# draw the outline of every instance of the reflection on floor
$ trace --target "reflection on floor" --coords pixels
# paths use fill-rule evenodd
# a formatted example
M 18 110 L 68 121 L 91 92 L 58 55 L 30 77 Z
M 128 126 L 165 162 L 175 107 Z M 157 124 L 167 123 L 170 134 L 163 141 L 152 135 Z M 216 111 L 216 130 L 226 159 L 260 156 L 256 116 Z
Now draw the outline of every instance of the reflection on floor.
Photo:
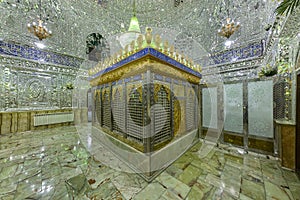
M 56 200 L 67 199 L 107 199 L 173 199 L 270 199 L 300 199 L 300 181 L 294 173 L 280 168 L 279 162 L 274 159 L 252 154 L 240 154 L 236 148 L 224 146 L 212 149 L 205 157 L 199 159 L 199 148 L 211 147 L 208 143 L 198 143 L 187 152 L 149 184 L 139 176 L 129 171 L 123 163 L 103 149 L 101 145 L 97 143 L 97 135 L 91 131 L 91 125 L 75 127 L 63 127 L 33 132 L 29 132 L 0 136 L 0 199 L 52 199 Z M 114 163 L 113 167 L 107 166 L 107 163 Z

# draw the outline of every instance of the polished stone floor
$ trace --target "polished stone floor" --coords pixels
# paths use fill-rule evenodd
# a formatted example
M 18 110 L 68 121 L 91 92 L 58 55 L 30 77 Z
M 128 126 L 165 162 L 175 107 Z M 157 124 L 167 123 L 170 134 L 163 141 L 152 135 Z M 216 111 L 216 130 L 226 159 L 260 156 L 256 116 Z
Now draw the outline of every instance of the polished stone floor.
M 107 152 L 104 147 L 97 143 L 97 135 L 92 133 L 90 125 L 73 127 L 62 127 L 32 132 L 27 132 L 8 135 L 0 135 L 0 200 L 17 199 L 52 199 L 56 200 L 67 199 L 132 199 L 151 200 L 160 199 L 164 200 L 189 199 L 245 199 L 275 199 L 279 200 L 300 199 L 300 181 L 294 173 L 281 168 L 278 159 L 252 153 L 245 154 L 239 149 L 224 145 L 214 147 L 210 144 L 201 142 L 195 145 L 149 184 L 137 174 L 131 173 L 123 163 L 114 156 Z M 199 149 L 204 147 L 210 149 L 204 157 L 199 155 Z M 106 163 L 115 163 L 114 168 Z

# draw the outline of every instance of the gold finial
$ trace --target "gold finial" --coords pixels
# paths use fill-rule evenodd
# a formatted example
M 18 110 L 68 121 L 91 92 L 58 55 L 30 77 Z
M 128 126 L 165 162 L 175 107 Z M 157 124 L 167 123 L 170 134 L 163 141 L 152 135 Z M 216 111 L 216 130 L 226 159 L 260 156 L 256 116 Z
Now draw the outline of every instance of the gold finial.
M 129 45 L 127 44 L 124 49 L 125 53 L 125 57 L 128 55 L 129 51 Z
M 168 54 L 168 52 L 169 44 L 167 40 L 165 40 L 163 45 L 164 53 L 167 54 Z
M 184 54 L 181 54 L 180 57 L 180 63 L 184 64 Z
M 152 30 L 149 26 L 148 28 L 147 26 L 146 31 L 145 37 L 147 45 L 150 46 L 150 45 L 152 41 Z
M 119 51 L 119 59 L 122 60 L 123 58 L 123 50 L 121 48 Z
M 113 56 L 113 64 L 117 63 L 117 54 L 116 52 Z
M 135 40 L 133 40 L 130 44 L 130 52 L 133 53 L 135 52 Z
M 169 51 L 169 56 L 173 58 L 174 58 L 174 47 L 175 46 L 171 45 Z
M 136 41 L 138 48 L 138 50 L 142 49 L 143 41 L 143 35 L 139 35 Z
M 189 68 L 191 66 L 190 63 L 190 59 L 187 55 L 186 58 L 186 64 Z
M 178 61 L 180 61 L 179 56 L 180 54 L 178 50 L 177 49 L 175 55 L 176 55 L 175 59 Z
M 103 62 L 103 65 L 106 65 L 107 63 L 107 58 L 105 58 Z
M 185 56 L 184 54 L 181 54 L 181 63 L 185 65 L 186 65 L 186 61 Z
M 160 48 L 161 42 L 161 38 L 159 34 L 156 34 L 155 37 L 155 42 L 154 40 L 156 47 L 156 49 L 158 50 L 162 49 Z
M 202 68 L 199 64 L 198 66 L 198 71 L 201 72 L 202 72 Z

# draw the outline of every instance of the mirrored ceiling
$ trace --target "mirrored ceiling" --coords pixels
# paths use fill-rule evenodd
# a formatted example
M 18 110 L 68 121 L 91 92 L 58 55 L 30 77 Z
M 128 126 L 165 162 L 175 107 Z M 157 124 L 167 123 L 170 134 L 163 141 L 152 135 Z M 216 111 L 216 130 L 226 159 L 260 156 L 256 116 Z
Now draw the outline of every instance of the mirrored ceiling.
M 279 2 L 271 0 L 166 0 L 117 0 L 24 0 L 0 0 L 0 38 L 3 40 L 9 40 L 30 45 L 37 39 L 27 31 L 27 24 L 35 20 L 36 21 L 41 14 L 42 19 L 47 23 L 47 27 L 52 30 L 53 36 L 45 41 L 48 45 L 48 49 L 54 51 L 73 55 L 84 58 L 86 56 L 85 51 L 85 41 L 87 36 L 91 33 L 99 33 L 105 37 L 110 45 L 111 53 L 118 50 L 120 47 L 116 38 L 127 30 L 133 13 L 133 5 L 136 4 L 136 13 L 142 32 L 149 26 L 153 28 L 153 32 L 161 34 L 163 39 L 167 39 L 184 53 L 196 59 L 206 54 L 224 50 L 226 38 L 217 34 L 218 30 L 228 17 L 240 22 L 241 28 L 228 39 L 234 42 L 231 48 L 249 43 L 249 42 L 263 39 L 268 36 L 268 32 L 266 28 L 270 24 L 274 23 L 275 17 L 274 10 Z

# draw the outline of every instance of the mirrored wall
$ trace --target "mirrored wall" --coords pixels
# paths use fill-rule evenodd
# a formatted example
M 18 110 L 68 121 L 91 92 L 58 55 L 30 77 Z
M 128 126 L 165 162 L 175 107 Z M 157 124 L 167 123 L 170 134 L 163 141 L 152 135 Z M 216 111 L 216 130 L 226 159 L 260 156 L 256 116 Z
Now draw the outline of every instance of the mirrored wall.
M 273 106 L 273 79 L 256 79 L 252 80 L 229 82 L 221 85 L 208 87 L 203 85 L 202 92 L 202 124 L 203 126 L 202 137 L 206 137 L 209 132 L 220 132 L 220 134 L 215 135 L 216 139 L 215 141 L 220 141 L 242 147 L 247 150 L 250 149 L 261 152 L 274 153 L 274 145 L 275 140 L 273 122 L 274 119 L 273 114 L 274 107 Z

